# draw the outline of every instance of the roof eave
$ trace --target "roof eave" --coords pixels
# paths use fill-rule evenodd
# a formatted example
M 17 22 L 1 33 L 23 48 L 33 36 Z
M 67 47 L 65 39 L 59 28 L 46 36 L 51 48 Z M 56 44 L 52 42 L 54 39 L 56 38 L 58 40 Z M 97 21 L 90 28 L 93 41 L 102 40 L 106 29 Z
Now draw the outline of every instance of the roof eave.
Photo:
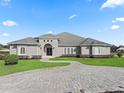
M 21 43 L 23 44 L 11 43 L 7 44 L 10 45 L 39 45 L 37 44 L 27 44 Z
M 111 47 L 113 45 L 105 44 L 82 44 L 79 46 L 107 46 Z
M 62 44 L 57 45 L 60 47 L 77 47 L 81 45 L 70 45 Z

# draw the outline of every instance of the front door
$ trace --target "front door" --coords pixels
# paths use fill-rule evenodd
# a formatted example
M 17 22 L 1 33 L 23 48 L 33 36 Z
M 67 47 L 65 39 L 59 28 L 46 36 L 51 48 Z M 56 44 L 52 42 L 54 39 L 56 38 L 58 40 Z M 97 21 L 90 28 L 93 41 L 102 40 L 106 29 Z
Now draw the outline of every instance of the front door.
M 52 56 L 52 48 L 47 48 L 47 52 L 46 55 L 48 56 Z

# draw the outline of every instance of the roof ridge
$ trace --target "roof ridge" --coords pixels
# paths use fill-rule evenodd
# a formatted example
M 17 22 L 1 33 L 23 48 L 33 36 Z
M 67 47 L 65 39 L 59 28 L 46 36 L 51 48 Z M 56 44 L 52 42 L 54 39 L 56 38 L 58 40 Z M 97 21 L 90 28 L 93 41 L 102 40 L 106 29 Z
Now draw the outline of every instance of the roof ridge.
M 54 34 L 48 33 L 46 34 L 44 34 L 37 37 L 39 38 L 55 38 L 57 36 Z
M 63 32 L 58 34 L 55 36 L 63 35 L 61 34 L 66 34 L 71 35 L 77 37 L 85 39 L 83 38 L 86 38 L 81 36 L 68 32 Z

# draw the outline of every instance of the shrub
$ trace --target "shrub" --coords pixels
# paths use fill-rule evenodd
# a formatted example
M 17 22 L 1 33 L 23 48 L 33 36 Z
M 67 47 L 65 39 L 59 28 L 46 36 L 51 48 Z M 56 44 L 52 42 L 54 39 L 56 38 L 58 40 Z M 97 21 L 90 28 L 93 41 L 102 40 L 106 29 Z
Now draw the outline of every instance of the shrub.
M 118 52 L 117 55 L 118 57 L 122 57 L 124 53 L 122 52 Z
M 5 57 L 5 55 L 1 54 L 0 55 L 0 60 L 3 60 Z
M 76 55 L 77 58 L 80 58 L 80 55 Z
M 18 56 L 13 54 L 11 55 L 7 55 L 5 58 L 5 65 L 11 65 L 19 63 L 18 62 Z

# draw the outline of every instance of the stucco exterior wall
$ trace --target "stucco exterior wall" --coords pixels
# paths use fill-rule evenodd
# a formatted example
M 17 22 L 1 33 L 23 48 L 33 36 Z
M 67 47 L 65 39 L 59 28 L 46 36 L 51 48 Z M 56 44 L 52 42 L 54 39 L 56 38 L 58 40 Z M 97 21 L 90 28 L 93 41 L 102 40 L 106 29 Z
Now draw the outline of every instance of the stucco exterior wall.
M 110 55 L 111 54 L 110 49 L 110 47 L 98 46 L 94 46 L 92 49 L 93 56 L 94 55 Z
M 64 47 L 58 47 L 58 56 L 62 56 L 64 53 Z
M 41 55 L 41 54 L 40 50 L 41 51 L 40 47 L 36 46 L 32 46 L 22 45 L 18 45 L 16 49 L 15 47 L 13 50 L 13 46 L 10 46 L 10 54 L 16 54 L 20 56 L 26 55 L 27 56 L 32 57 L 32 55 Z M 20 51 L 22 47 L 25 48 L 25 54 L 20 54 Z
M 13 46 L 10 46 L 10 54 L 19 54 L 16 52 L 18 52 L 16 48 L 13 48 Z
M 90 53 L 90 48 L 87 46 L 82 46 L 81 49 L 81 55 L 89 55 Z
M 44 51 L 44 47 L 47 43 L 48 44 L 52 45 L 52 55 L 53 57 L 57 57 L 58 55 L 59 50 L 58 49 L 58 39 L 52 39 L 46 38 L 48 39 L 40 39 L 39 42 L 42 49 L 41 52 L 42 56 L 46 56 L 46 52 Z M 45 41 L 44 42 L 44 40 L 45 40 Z M 51 40 L 52 40 L 52 41 L 51 42 Z
M 33 56 L 38 55 L 42 55 L 40 51 L 41 51 L 40 47 L 36 46 L 27 46 L 26 49 L 26 53 L 28 56 L 32 56 L 35 55 Z

